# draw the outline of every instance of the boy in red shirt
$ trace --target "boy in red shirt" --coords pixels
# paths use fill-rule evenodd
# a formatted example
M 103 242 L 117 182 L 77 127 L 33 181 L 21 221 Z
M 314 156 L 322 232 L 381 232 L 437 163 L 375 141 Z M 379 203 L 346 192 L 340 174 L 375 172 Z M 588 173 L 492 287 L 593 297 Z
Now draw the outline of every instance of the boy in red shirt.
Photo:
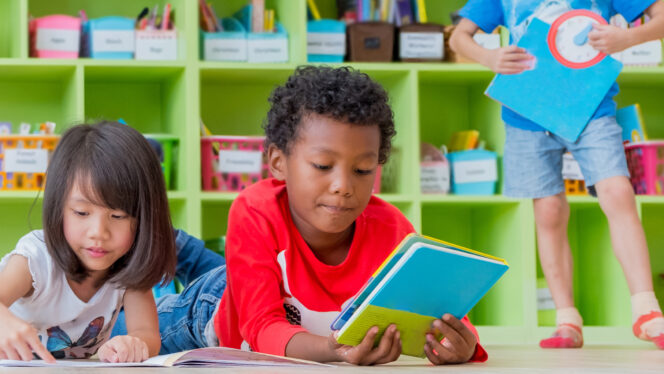
M 323 362 L 344 361 L 356 364 L 378 364 L 397 360 L 401 350 L 400 335 L 393 324 L 374 348 L 377 327 L 370 329 L 362 343 L 355 347 L 336 344 L 330 324 L 345 304 L 349 302 L 401 240 L 415 229 L 396 207 L 372 195 L 376 169 L 386 162 L 395 130 L 386 92 L 366 75 L 349 68 L 299 67 L 283 86 L 276 88 L 270 99 L 271 105 L 265 126 L 268 161 L 274 179 L 265 180 L 246 189 L 234 201 L 230 211 L 226 248 L 228 285 L 214 320 L 215 330 L 222 346 L 251 348 L 256 351 Z M 447 315 L 433 323 L 447 338 L 444 346 L 429 336 L 425 351 L 431 362 L 438 364 L 486 360 L 486 353 L 478 344 L 475 330 L 465 317 L 463 322 Z
M 232 204 L 229 216 L 226 246 L 227 268 L 223 265 L 210 270 L 211 265 L 224 263 L 204 252 L 202 242 L 180 231 L 176 240 L 179 253 L 178 278 L 195 279 L 203 267 L 207 272 L 187 286 L 181 295 L 168 295 L 158 300 L 163 353 L 217 344 L 224 346 L 323 362 L 342 361 L 360 365 L 382 364 L 396 360 L 401 352 L 400 332 L 391 325 L 374 348 L 378 327 L 372 327 L 358 347 L 337 344 L 330 324 L 404 237 L 415 230 L 399 209 L 371 194 L 377 168 L 387 160 L 395 130 L 387 93 L 366 75 L 350 69 L 308 66 L 298 68 L 285 84 L 275 89 L 270 98 L 271 105 L 265 126 L 268 161 L 273 177 L 255 184 L 242 191 Z M 440 343 L 429 334 L 424 351 L 433 364 L 447 364 L 487 360 L 487 354 L 479 344 L 476 330 L 466 318 L 459 320 L 448 314 L 432 324 L 447 337 Z M 189 258 L 204 259 L 206 263 L 194 269 Z M 216 309 L 211 305 L 220 299 Z

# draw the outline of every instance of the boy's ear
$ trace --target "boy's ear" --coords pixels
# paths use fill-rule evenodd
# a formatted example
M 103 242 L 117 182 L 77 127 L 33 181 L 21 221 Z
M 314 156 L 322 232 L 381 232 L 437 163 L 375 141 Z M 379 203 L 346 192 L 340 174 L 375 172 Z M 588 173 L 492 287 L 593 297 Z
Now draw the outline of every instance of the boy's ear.
M 268 148 L 267 155 L 269 168 L 271 173 L 274 178 L 281 181 L 285 180 L 286 166 L 286 157 L 283 151 L 274 144 L 270 144 Z

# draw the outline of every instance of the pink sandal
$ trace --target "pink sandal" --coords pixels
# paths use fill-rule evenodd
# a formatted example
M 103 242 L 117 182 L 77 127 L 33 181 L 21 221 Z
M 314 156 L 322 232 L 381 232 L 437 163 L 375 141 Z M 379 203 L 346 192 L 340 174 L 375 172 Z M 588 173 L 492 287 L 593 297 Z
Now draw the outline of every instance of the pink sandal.
M 633 332 L 636 337 L 643 340 L 649 340 L 654 342 L 656 346 L 660 349 L 664 349 L 664 333 L 658 336 L 654 337 L 649 336 L 645 331 L 642 331 L 641 326 L 646 323 L 656 318 L 662 318 L 663 316 L 661 312 L 657 311 L 653 311 L 639 317 L 633 325 Z
M 583 345 L 583 340 L 582 331 L 580 327 L 573 324 L 567 323 L 558 326 L 557 330 L 555 332 L 552 337 L 544 339 L 540 341 L 540 348 L 581 348 Z M 577 342 L 575 338 L 561 336 L 561 329 L 564 327 L 571 328 L 577 332 L 578 332 L 580 338 L 580 342 Z

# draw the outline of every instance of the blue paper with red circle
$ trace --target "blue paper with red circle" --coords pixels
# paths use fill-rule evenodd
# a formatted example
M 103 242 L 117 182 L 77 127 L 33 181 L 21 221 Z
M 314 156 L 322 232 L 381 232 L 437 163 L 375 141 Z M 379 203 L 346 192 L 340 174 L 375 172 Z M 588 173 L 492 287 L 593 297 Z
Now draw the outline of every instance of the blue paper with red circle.
M 592 66 L 584 68 L 572 68 L 564 66 L 552 55 L 547 41 L 550 25 L 534 17 L 526 32 L 516 45 L 525 49 L 536 58 L 534 69 L 511 75 L 497 74 L 485 92 L 486 95 L 549 131 L 570 141 L 574 142 L 582 132 L 603 99 L 617 78 L 622 68 L 622 64 L 608 55 Z

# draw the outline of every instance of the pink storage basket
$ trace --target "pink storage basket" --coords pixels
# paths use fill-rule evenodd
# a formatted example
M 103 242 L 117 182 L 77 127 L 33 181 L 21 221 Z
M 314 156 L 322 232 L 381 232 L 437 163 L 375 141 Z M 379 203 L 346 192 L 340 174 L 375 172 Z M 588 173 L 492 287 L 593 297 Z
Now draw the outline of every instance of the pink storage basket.
M 201 140 L 202 189 L 206 191 L 214 191 L 235 192 L 240 191 L 252 184 L 270 176 L 269 169 L 264 156 L 264 137 L 216 136 L 203 136 Z
M 51 15 L 31 20 L 29 25 L 30 41 L 30 54 L 32 57 L 45 58 L 59 58 L 74 59 L 78 58 L 80 46 L 81 18 L 64 15 Z
M 625 146 L 626 156 L 631 176 L 631 182 L 635 190 L 636 194 L 649 195 L 664 195 L 664 141 L 647 141 L 645 142 L 632 143 Z

